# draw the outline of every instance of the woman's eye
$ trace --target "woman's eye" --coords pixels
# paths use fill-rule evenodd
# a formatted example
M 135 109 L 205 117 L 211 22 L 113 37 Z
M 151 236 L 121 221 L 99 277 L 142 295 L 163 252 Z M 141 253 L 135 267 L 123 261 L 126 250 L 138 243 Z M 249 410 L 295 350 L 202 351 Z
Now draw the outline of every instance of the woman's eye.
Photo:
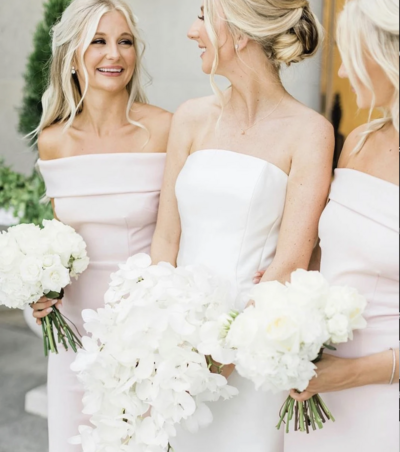
M 98 39 L 96 40 L 95 40 L 91 43 L 94 44 L 106 44 L 105 40 L 103 39 Z
M 130 40 L 124 40 L 119 43 L 123 45 L 132 46 L 133 44 L 134 43 Z
M 205 16 L 198 16 L 198 20 L 199 18 L 202 22 L 203 21 L 205 20 Z

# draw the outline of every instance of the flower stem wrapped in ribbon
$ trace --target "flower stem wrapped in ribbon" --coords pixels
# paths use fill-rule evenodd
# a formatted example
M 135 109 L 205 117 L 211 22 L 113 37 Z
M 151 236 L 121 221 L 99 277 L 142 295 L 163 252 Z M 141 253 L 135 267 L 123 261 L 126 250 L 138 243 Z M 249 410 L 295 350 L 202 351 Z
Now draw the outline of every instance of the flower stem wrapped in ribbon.
M 43 296 L 55 300 L 61 300 L 64 295 L 64 290 L 71 282 L 71 278 L 76 278 L 87 269 L 89 261 L 86 251 L 86 245 L 81 236 L 75 232 L 73 228 L 65 225 L 56 220 L 49 221 L 45 220 L 42 228 L 32 224 L 15 226 L 0 235 L 0 305 L 16 309 L 24 309 L 28 306 L 39 301 Z M 68 321 L 61 313 L 55 305 L 52 312 L 42 320 L 44 350 L 46 357 L 50 352 L 58 354 L 58 344 L 62 345 L 67 351 L 70 346 L 75 353 L 82 345 L 79 333 L 69 326 Z

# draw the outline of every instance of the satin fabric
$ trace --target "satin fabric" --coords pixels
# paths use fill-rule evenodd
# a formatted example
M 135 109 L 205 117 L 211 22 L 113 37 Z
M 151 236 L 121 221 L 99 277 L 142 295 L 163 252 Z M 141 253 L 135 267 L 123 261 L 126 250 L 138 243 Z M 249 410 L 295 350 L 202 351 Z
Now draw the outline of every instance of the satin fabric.
M 345 358 L 358 358 L 399 348 L 399 187 L 357 171 L 346 169 L 338 169 L 335 175 L 329 203 L 321 219 L 320 232 L 322 255 L 322 272 L 331 284 L 356 287 L 368 300 L 366 315 L 369 327 L 356 333 L 353 341 L 339 346 L 336 355 Z M 397 452 L 399 447 L 399 392 L 397 384 L 390 386 L 386 384 L 353 389 L 322 396 L 336 418 L 336 423 L 327 423 L 323 430 L 307 435 L 292 433 L 285 438 L 285 452 L 306 452 L 313 451 L 336 452 L 352 452 L 356 451 L 371 452 Z M 388 367 L 388 384 L 390 380 L 390 371 Z
M 120 264 L 136 253 L 149 253 L 157 217 L 160 193 L 165 165 L 165 154 L 132 154 L 97 154 L 47 161 L 39 160 L 38 167 L 46 183 L 48 197 L 54 199 L 56 214 L 60 221 L 71 226 L 84 238 L 91 261 L 88 269 L 78 280 L 73 282 L 66 290 L 62 311 L 77 327 L 80 332 L 84 332 L 81 314 L 83 309 L 98 309 L 104 305 L 104 295 L 108 288 L 111 273 L 115 272 Z M 78 425 L 88 424 L 89 420 L 82 414 L 82 399 L 83 393 L 75 374 L 69 368 L 75 357 L 74 353 L 60 350 L 60 354 L 51 356 L 49 362 L 48 385 L 49 415 L 49 452 L 77 452 L 77 447 L 68 444 L 69 439 L 78 434 Z
M 182 227 L 178 265 L 203 264 L 232 284 L 232 299 L 238 309 L 243 309 L 248 302 L 254 274 L 260 269 L 270 266 L 275 255 L 286 199 L 288 176 L 279 168 L 263 160 L 250 156 L 222 150 L 202 150 L 190 156 L 177 181 L 176 190 Z M 210 404 L 214 418 L 213 425 L 194 434 L 179 429 L 177 438 L 171 441 L 175 452 L 283 452 L 283 433 L 276 430 L 279 412 L 284 400 L 284 395 L 277 396 L 256 391 L 253 384 L 234 373 L 229 383 L 239 388 L 241 395 L 229 401 Z

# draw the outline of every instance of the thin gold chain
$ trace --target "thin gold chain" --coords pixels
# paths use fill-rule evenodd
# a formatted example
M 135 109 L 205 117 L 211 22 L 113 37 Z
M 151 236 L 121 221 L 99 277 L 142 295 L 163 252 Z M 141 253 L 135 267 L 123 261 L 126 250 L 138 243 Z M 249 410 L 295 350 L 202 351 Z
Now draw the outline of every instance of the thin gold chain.
M 274 108 L 268 114 L 268 115 L 256 121 L 254 124 L 247 128 L 244 128 L 240 127 L 240 122 L 234 109 L 232 105 L 231 103 L 231 108 L 238 123 L 241 131 L 241 134 L 244 135 L 250 130 L 256 126 L 256 125 L 270 117 L 273 113 L 275 113 L 282 103 L 286 95 L 286 93 L 285 93 L 282 98 Z

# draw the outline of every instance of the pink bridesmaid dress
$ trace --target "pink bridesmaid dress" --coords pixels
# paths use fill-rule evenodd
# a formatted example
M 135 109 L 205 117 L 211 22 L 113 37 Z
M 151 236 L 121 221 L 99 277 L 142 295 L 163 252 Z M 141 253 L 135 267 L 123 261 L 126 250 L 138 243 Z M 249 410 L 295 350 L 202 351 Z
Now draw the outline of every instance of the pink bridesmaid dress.
M 353 341 L 339 347 L 336 355 L 345 358 L 358 358 L 399 348 L 399 187 L 364 173 L 348 169 L 338 169 L 336 173 L 330 197 L 330 202 L 321 218 L 320 233 L 322 252 L 322 272 L 332 285 L 347 285 L 355 287 L 366 296 L 369 302 L 366 313 L 368 327 L 356 333 Z M 298 433 L 291 433 L 285 437 L 285 452 L 395 452 L 399 450 L 399 388 L 397 384 L 391 386 L 387 384 L 363 387 L 329 394 L 323 396 L 336 418 L 336 423 L 327 423 L 323 430 L 306 435 Z M 388 369 L 388 384 L 391 373 Z
M 88 270 L 80 278 L 67 288 L 62 311 L 77 327 L 83 335 L 82 309 L 99 309 L 104 303 L 104 295 L 108 287 L 111 273 L 117 270 L 118 264 L 137 253 L 149 253 L 157 217 L 160 193 L 165 165 L 165 154 L 130 153 L 132 154 L 105 154 L 87 155 L 48 161 L 39 160 L 38 165 L 46 183 L 48 197 L 54 199 L 56 214 L 60 221 L 73 227 L 86 241 L 91 262 Z M 48 379 L 49 417 L 49 452 L 77 452 L 76 447 L 68 444 L 70 438 L 77 435 L 79 425 L 87 423 L 88 419 L 82 414 L 82 391 L 75 374 L 69 368 L 75 357 L 74 353 L 61 350 L 59 355 L 50 357 Z

